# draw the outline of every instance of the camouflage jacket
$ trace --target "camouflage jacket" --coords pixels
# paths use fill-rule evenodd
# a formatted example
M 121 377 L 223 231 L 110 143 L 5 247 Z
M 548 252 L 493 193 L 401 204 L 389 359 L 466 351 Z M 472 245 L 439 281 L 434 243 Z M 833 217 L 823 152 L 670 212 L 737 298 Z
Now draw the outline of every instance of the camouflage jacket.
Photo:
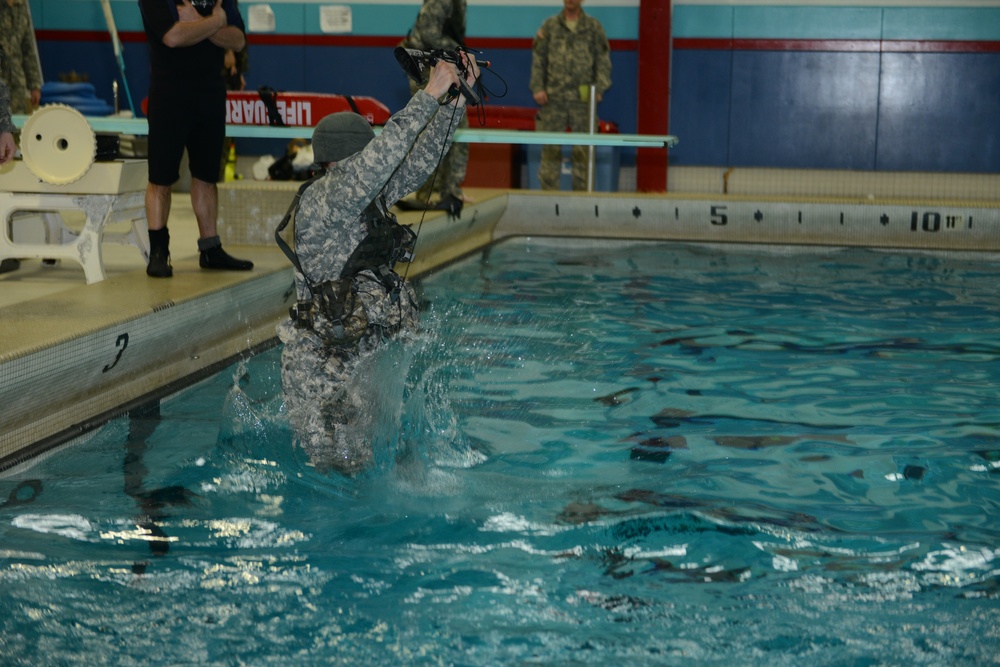
M 544 22 L 534 38 L 530 88 L 533 94 L 545 90 L 551 102 L 581 101 L 579 89 L 581 85 L 595 85 L 598 94 L 602 95 L 611 85 L 611 71 L 610 48 L 604 29 L 598 20 L 581 11 L 581 16 L 574 32 L 567 26 L 563 12 L 549 18 Z
M 451 50 L 460 45 L 465 46 L 466 16 L 466 0 L 424 0 L 413 27 L 402 43 L 404 47 L 426 51 L 436 49 Z
M 42 77 L 39 69 L 36 45 L 27 0 L 15 0 L 11 3 L 5 0 L 0 0 L 0 48 L 3 52 L 2 63 L 0 67 L 0 77 L 8 86 L 11 98 L 11 113 L 25 113 L 29 111 L 25 100 L 30 90 L 40 90 L 42 85 Z
M 0 80 L 0 133 L 14 133 L 16 129 L 11 120 L 10 103 L 10 94 L 6 85 Z
M 338 279 L 351 254 L 368 233 L 362 215 L 371 202 L 383 194 L 387 208 L 418 188 L 429 176 L 451 144 L 454 130 L 465 111 L 458 108 L 456 118 L 452 118 L 455 107 L 448 105 L 442 106 L 423 90 L 417 92 L 404 109 L 392 116 L 379 134 L 360 152 L 337 163 L 303 192 L 295 218 L 295 250 L 301 265 L 313 284 Z M 303 276 L 296 273 L 296 283 L 299 299 L 307 302 L 311 297 Z

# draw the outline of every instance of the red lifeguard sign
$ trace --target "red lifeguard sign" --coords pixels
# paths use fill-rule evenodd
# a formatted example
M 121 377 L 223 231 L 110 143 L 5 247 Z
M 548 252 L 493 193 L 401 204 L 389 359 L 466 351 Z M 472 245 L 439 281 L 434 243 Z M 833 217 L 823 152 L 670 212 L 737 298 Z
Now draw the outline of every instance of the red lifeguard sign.
M 383 125 L 391 115 L 389 109 L 382 103 L 372 97 L 282 91 L 274 93 L 274 106 L 281 122 L 272 122 L 267 104 L 260 93 L 246 91 L 228 91 L 227 96 L 227 108 L 226 123 L 234 125 L 277 125 L 314 127 L 324 116 L 341 111 L 355 111 L 365 118 L 371 125 Z

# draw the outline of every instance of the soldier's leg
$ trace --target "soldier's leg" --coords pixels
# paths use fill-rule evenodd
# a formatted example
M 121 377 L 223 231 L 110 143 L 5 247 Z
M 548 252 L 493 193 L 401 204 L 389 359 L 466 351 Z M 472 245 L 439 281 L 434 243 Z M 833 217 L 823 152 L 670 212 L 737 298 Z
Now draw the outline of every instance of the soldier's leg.
M 543 145 L 541 152 L 541 157 L 539 169 L 539 179 L 541 190 L 558 190 L 561 170 L 561 146 L 549 145 Z M 564 109 L 554 103 L 550 102 L 539 111 L 535 127 L 540 131 L 551 132 L 560 132 L 566 129 L 568 119 Z
M 305 450 L 312 464 L 321 470 L 342 469 L 343 463 L 337 444 L 338 429 L 344 428 L 347 416 L 339 413 L 337 402 L 348 376 L 348 370 L 339 357 L 330 354 L 313 338 L 300 338 L 286 342 L 282 355 L 282 381 L 286 409 L 297 444 Z
M 589 146 L 583 146 L 579 145 L 572 148 L 572 186 L 574 191 L 587 191 L 588 184 Z
M 572 157 L 573 191 L 587 191 L 588 180 L 589 146 L 573 146 Z M 568 111 L 570 126 L 573 132 L 590 133 L 589 108 L 587 104 L 572 104 L 572 106 Z
M 10 95 L 9 105 L 11 114 L 16 115 L 21 114 L 30 115 L 34 110 L 31 104 L 28 95 L 27 85 L 23 78 L 20 81 L 8 84 Z

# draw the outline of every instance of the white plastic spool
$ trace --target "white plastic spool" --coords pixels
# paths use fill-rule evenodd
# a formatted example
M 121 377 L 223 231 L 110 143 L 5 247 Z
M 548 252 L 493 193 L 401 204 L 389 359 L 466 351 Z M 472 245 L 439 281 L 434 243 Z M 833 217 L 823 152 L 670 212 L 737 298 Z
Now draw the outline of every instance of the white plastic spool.
M 97 143 L 95 134 L 86 118 L 74 108 L 57 103 L 39 108 L 25 122 L 21 132 L 21 150 L 24 161 L 33 174 L 46 183 L 57 185 L 63 185 L 75 182 L 84 176 L 96 159 Z

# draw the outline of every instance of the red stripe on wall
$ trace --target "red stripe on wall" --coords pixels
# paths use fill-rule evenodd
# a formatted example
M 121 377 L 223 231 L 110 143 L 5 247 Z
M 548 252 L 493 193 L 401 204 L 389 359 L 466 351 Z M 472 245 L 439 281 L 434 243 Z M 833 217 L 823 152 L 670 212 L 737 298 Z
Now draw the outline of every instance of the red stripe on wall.
M 892 40 L 882 42 L 882 52 L 937 53 L 1000 53 L 1000 41 L 914 41 Z
M 700 38 L 678 38 L 673 41 L 674 48 L 680 50 L 736 50 L 759 51 L 815 51 L 878 52 L 880 48 L 880 42 L 876 40 L 792 40 L 758 39 Z
M 342 35 L 310 35 L 266 35 L 274 40 L 265 43 L 276 44 L 286 44 L 317 46 L 357 47 L 392 48 L 400 44 L 402 36 L 364 36 Z M 258 39 L 266 36 L 252 33 L 247 36 L 250 43 L 258 43 Z M 284 42 L 279 38 L 286 38 L 292 41 Z
M 248 38 L 251 43 L 277 45 L 297 45 L 351 47 L 395 47 L 401 40 L 402 36 L 315 35 L 266 34 L 258 33 L 249 33 Z M 531 49 L 533 40 L 529 38 L 504 38 L 470 37 L 467 45 L 475 50 L 508 49 Z M 639 40 L 620 40 L 609 40 L 612 51 L 638 51 Z
M 726 50 L 749 51 L 801 51 L 824 52 L 867 52 L 940 53 L 1000 53 L 1000 42 L 996 41 L 870 40 L 805 40 L 783 39 L 739 39 L 717 38 L 678 38 L 673 40 L 674 48 L 680 50 Z
M 36 41 L 65 41 L 88 42 L 111 42 L 109 31 L 58 30 L 45 29 L 36 31 Z M 146 35 L 142 32 L 119 32 L 119 39 L 123 42 L 146 42 Z
M 785 40 L 767 39 L 763 40 L 743 39 L 733 39 L 732 44 L 732 50 L 785 51 L 864 52 L 879 52 L 880 42 L 876 40 Z

